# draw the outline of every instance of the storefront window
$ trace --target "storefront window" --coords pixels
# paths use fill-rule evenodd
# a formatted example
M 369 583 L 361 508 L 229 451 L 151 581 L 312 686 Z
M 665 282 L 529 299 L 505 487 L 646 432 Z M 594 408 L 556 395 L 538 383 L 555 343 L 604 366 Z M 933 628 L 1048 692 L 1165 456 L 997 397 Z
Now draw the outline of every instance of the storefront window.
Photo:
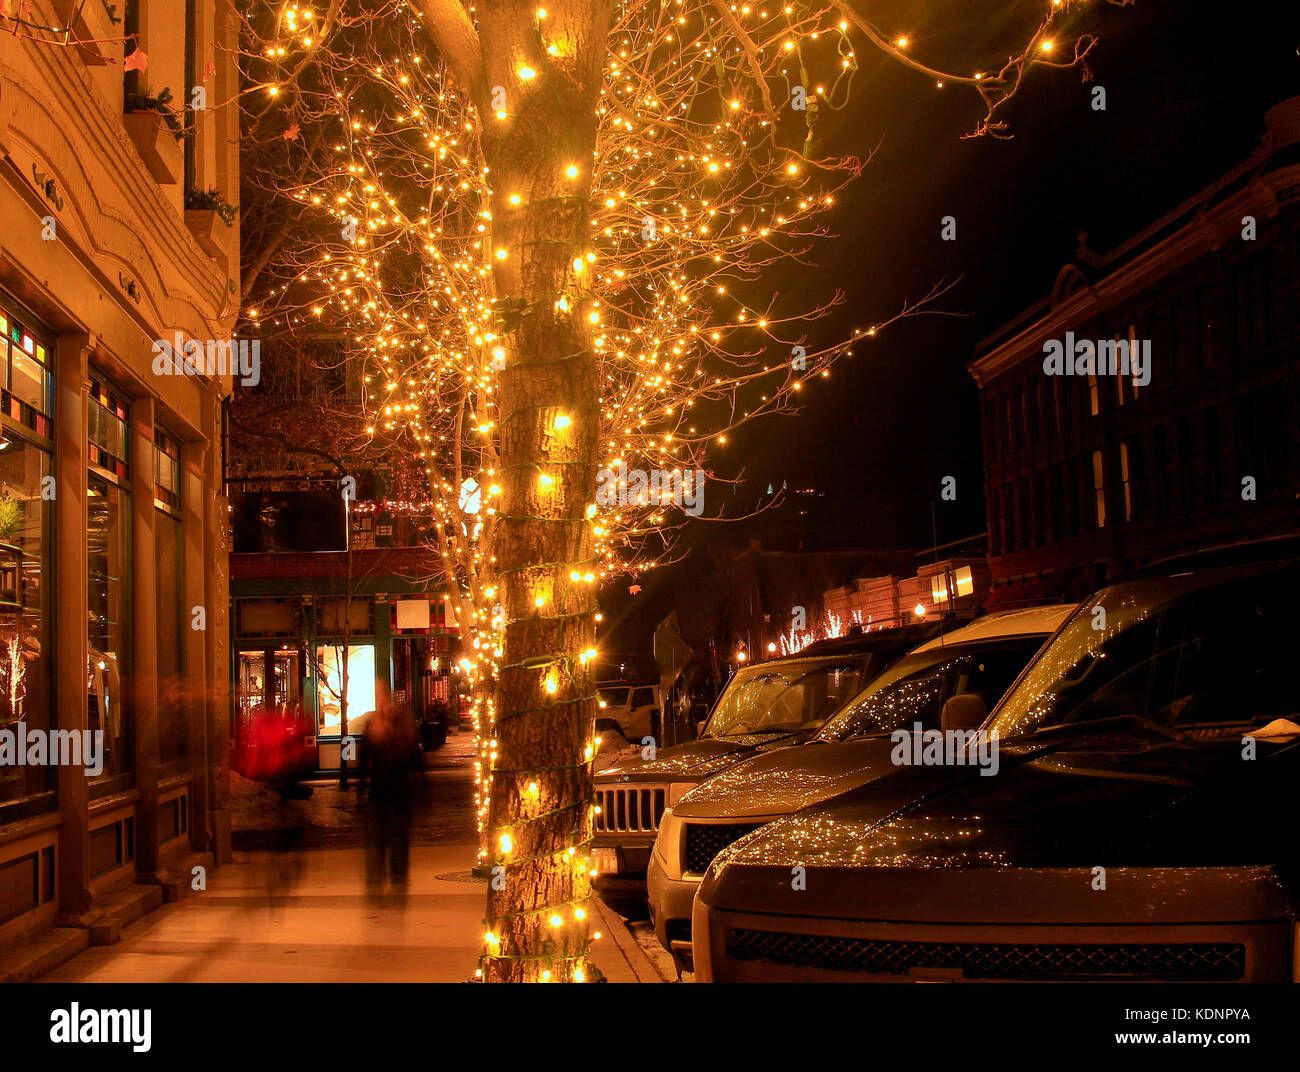
M 180 442 L 161 428 L 155 428 L 154 466 L 157 642 L 160 759 L 164 764 L 182 759 L 186 753 L 187 731 L 183 653 L 184 641 L 189 624 L 183 604 L 183 529 L 180 514 Z
M 342 731 L 344 655 L 346 649 L 346 670 L 347 688 L 346 705 L 349 733 L 363 733 L 364 723 L 356 721 L 362 716 L 373 712 L 375 705 L 375 653 L 373 644 L 350 645 L 345 648 L 343 644 L 326 642 L 316 647 L 318 732 L 322 736 L 339 735 Z
M 50 454 L 34 444 L 26 443 L 6 430 L 0 455 L 0 731 L 18 732 L 19 723 L 25 723 L 26 730 L 48 731 L 51 727 L 50 668 L 50 589 L 45 572 L 49 509 L 42 489 L 47 489 L 51 468 Z M 16 762 L 0 764 L 0 823 L 6 822 L 6 803 L 29 801 L 48 793 L 45 807 L 53 806 L 53 781 L 49 765 L 30 766 Z
M 52 423 L 49 416 L 52 391 L 51 360 L 52 350 L 51 337 L 32 327 L 30 320 L 16 315 L 0 301 L 0 389 L 3 393 L 0 399 L 0 410 L 4 417 L 35 432 L 38 436 L 52 438 Z
M 88 729 L 103 732 L 104 769 L 96 780 L 95 792 L 105 793 L 129 784 L 133 765 L 133 733 L 126 687 L 130 679 L 129 631 L 130 611 L 130 502 L 124 486 L 127 478 L 127 406 L 118 394 L 92 374 L 88 427 L 91 469 L 88 475 L 88 572 L 89 648 L 87 669 Z
M 47 570 L 52 521 L 52 422 L 48 415 L 52 393 L 52 335 L 39 330 L 4 299 L 0 297 L 0 732 L 16 746 L 20 730 L 46 732 L 53 728 L 51 629 L 51 591 Z M 22 763 L 16 752 L 0 765 L 0 825 L 54 808 L 56 781 L 51 766 Z

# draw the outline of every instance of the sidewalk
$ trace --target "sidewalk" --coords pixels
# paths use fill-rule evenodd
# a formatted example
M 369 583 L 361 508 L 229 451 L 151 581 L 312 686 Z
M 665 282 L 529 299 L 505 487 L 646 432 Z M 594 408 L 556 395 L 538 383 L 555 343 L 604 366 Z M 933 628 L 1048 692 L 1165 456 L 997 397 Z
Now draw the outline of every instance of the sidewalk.
M 472 735 L 453 734 L 445 746 L 426 757 L 427 808 L 413 822 L 410 867 L 410 895 L 404 907 L 391 903 L 382 909 L 367 906 L 363 882 L 368 800 L 354 788 L 341 792 L 331 780 L 316 781 L 302 851 L 302 870 L 286 896 L 273 897 L 268 880 L 278 867 L 273 830 L 278 814 L 264 786 L 245 782 L 236 798 L 236 861 L 209 873 L 207 891 L 187 891 L 181 902 L 167 903 L 123 929 L 118 944 L 90 947 L 40 978 L 52 982 L 463 982 L 473 978 L 482 941 L 486 883 L 468 876 L 475 859 L 472 795 Z M 611 982 L 663 982 L 672 977 L 643 950 L 621 919 L 598 904 L 591 928 L 604 936 L 592 944 L 591 963 Z
M 363 850 L 350 847 L 305 850 L 303 871 L 288 898 L 271 905 L 266 881 L 267 867 L 275 858 L 268 853 L 240 853 L 238 861 L 211 874 L 207 891 L 190 893 L 179 903 L 167 904 L 123 930 L 119 944 L 88 949 L 41 978 L 41 982 L 464 982 L 473 978 L 480 949 L 485 886 L 480 880 L 465 880 L 477 852 L 472 845 L 412 847 L 411 896 L 406 907 L 367 908 L 364 897 Z M 611 982 L 664 981 L 618 918 L 605 911 L 592 926 L 604 936 L 593 944 L 592 964 Z

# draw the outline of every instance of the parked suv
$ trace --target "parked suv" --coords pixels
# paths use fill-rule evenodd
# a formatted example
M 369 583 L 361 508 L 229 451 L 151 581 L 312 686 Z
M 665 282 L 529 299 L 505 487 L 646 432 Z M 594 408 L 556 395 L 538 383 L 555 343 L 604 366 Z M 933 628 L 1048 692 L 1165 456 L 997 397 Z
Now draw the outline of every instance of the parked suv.
M 1300 704 L 1295 683 L 1295 607 L 1300 596 L 1300 539 L 1286 538 L 1215 550 L 1159 563 L 1100 591 L 1077 611 L 1018 679 L 981 728 L 1000 747 L 996 776 L 960 764 L 908 767 L 867 787 L 776 821 L 733 844 L 714 861 L 695 899 L 693 936 L 697 977 L 703 980 L 1052 980 L 1278 981 L 1295 978 L 1300 907 L 1300 843 L 1294 827 L 1300 804 Z
M 762 825 L 804 807 L 835 797 L 892 772 L 890 732 L 918 722 L 928 729 L 938 726 L 943 703 L 955 695 L 980 696 L 986 707 L 997 700 L 1074 608 L 1072 604 L 994 613 L 924 643 L 874 679 L 802 746 L 764 754 L 737 764 L 682 796 L 665 812 L 647 871 L 649 906 L 659 942 L 672 954 L 678 969 L 691 970 L 691 913 L 694 896 L 707 867 L 724 847 Z
M 789 746 L 807 739 L 860 687 L 919 642 L 961 623 L 929 623 L 817 642 L 796 655 L 744 666 L 731 677 L 715 704 L 698 740 L 666 749 L 645 748 L 631 758 L 625 758 L 595 774 L 596 813 L 593 854 L 597 872 L 592 885 L 605 903 L 628 918 L 646 918 L 646 870 L 660 819 L 666 808 L 699 782 L 761 752 Z
M 630 742 L 638 743 L 646 736 L 659 736 L 661 719 L 660 686 L 656 683 L 630 684 L 624 682 L 599 682 L 597 688 L 600 707 L 599 716 L 602 720 L 611 720 L 617 724 L 619 733 Z

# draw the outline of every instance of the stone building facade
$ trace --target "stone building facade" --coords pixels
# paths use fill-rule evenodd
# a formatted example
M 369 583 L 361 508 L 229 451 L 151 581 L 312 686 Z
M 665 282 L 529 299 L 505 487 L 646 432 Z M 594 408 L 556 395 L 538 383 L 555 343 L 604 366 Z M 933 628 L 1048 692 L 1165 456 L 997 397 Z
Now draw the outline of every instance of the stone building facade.
M 191 867 L 228 859 L 227 694 L 210 683 L 229 680 L 227 507 L 221 491 L 222 401 L 233 389 L 225 362 L 205 359 L 232 334 L 238 303 L 238 221 L 222 219 L 238 192 L 236 20 L 225 0 L 130 0 L 116 5 L 35 0 L 9 5 L 0 21 L 0 452 L 0 929 L 0 976 L 21 977 L 61 950 L 114 939 L 123 923 L 190 884 Z M 204 349 L 203 361 L 174 362 L 159 341 Z M 61 762 L 35 748 L 43 739 Z

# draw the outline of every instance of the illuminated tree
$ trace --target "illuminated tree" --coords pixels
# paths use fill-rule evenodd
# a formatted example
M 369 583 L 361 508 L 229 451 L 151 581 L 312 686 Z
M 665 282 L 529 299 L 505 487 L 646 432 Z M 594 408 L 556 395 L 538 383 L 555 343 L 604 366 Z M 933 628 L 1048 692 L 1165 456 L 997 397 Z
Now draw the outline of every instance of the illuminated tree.
M 264 335 L 320 318 L 347 325 L 367 374 L 369 434 L 422 460 L 439 523 L 440 552 L 464 605 L 462 624 L 472 633 L 483 778 L 480 812 L 491 882 L 482 973 L 488 980 L 583 980 L 588 940 L 596 589 L 602 579 L 661 561 L 694 474 L 745 420 L 793 409 L 802 385 L 892 319 L 925 308 L 944 288 L 845 339 L 813 344 L 808 327 L 842 298 L 831 286 L 820 307 L 795 309 L 760 286 L 768 268 L 805 254 L 821 231 L 817 220 L 866 160 L 827 152 L 818 140 L 818 117 L 850 102 L 862 42 L 933 80 L 974 91 L 983 108 L 971 134 L 1007 136 L 1002 110 L 1033 65 L 1082 66 L 1093 39 L 1056 43 L 1053 24 L 1072 4 L 1056 2 L 1009 31 L 1020 39 L 1009 59 L 955 76 L 916 58 L 921 44 L 889 35 L 845 3 L 735 4 L 720 0 L 501 0 L 471 8 L 455 0 L 334 0 L 320 16 L 300 4 L 249 4 L 246 75 L 259 136 L 280 138 L 284 161 L 254 180 L 331 223 L 280 250 L 250 319 Z M 679 474 L 653 491 L 634 474 Z

